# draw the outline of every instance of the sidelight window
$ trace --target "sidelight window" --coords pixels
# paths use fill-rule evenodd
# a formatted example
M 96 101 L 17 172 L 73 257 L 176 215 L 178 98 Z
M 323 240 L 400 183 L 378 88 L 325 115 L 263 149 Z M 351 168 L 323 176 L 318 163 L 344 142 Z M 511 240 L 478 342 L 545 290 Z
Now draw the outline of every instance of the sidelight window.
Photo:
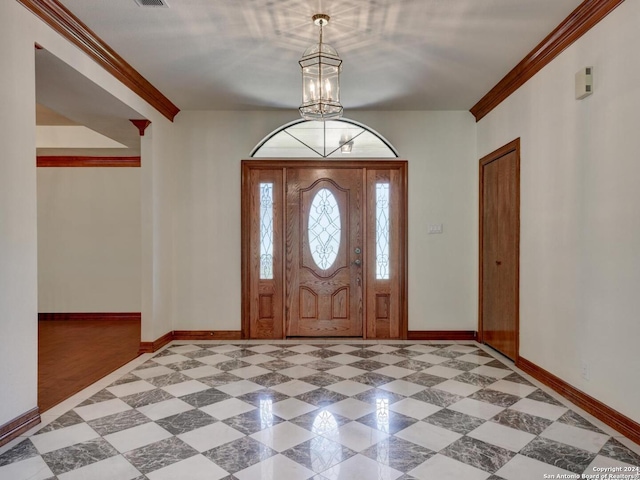
M 389 205 L 389 183 L 377 183 L 376 186 L 376 279 L 389 279 L 389 254 L 390 232 Z
M 273 279 L 273 240 L 274 236 L 273 213 L 274 206 L 273 197 L 273 183 L 259 183 L 260 201 L 260 279 Z

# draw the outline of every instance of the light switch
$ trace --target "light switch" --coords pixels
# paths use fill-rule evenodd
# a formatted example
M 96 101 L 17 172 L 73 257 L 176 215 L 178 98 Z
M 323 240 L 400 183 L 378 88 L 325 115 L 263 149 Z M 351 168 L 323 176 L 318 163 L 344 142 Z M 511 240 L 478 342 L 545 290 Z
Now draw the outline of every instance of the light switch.
M 442 234 L 443 232 L 443 224 L 429 224 L 428 227 L 428 234 Z

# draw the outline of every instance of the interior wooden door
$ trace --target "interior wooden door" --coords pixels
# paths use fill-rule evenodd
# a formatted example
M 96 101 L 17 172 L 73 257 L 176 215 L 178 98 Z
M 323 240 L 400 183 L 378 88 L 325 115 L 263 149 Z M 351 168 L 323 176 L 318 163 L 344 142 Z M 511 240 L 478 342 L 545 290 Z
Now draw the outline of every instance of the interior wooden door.
M 518 355 L 519 321 L 519 142 L 515 141 L 481 160 L 481 305 L 480 328 L 482 341 L 515 361 Z
M 363 193 L 364 169 L 331 169 L 295 168 L 286 170 L 286 207 L 287 211 L 286 242 L 286 326 L 288 336 L 362 336 L 363 330 Z

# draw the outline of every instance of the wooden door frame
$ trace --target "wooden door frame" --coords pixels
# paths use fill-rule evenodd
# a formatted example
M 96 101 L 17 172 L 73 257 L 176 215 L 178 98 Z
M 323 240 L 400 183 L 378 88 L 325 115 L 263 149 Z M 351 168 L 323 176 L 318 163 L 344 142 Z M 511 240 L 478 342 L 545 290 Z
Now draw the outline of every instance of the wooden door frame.
M 250 288 L 251 210 L 247 193 L 251 172 L 260 169 L 267 170 L 282 169 L 285 173 L 283 182 L 286 186 L 286 168 L 345 169 L 362 169 L 365 178 L 367 169 L 378 170 L 398 170 L 400 174 L 401 191 L 400 219 L 400 241 L 398 246 L 401 272 L 399 276 L 400 300 L 400 339 L 407 339 L 408 331 L 408 161 L 396 159 L 390 160 L 324 160 L 280 159 L 248 159 L 241 161 L 241 269 L 242 279 L 241 286 L 242 292 L 241 335 L 244 340 L 250 338 L 250 300 L 248 293 Z M 286 317 L 283 310 L 282 319 L 282 338 L 286 338 Z M 363 318 L 363 338 L 366 338 L 367 319 Z M 286 201 L 286 188 L 283 188 L 283 201 Z
M 514 152 L 516 157 L 516 216 L 517 222 L 515 236 L 516 234 L 516 281 L 518 286 L 515 299 L 516 303 L 516 319 L 515 317 L 516 337 L 515 343 L 516 351 L 514 361 L 519 360 L 519 345 L 520 321 L 519 317 L 520 295 L 520 138 L 517 138 L 485 156 L 479 160 L 479 279 L 478 324 L 478 343 L 484 343 L 483 332 L 483 259 L 484 249 L 483 240 L 484 198 L 484 167 L 494 161 L 498 160 L 508 154 Z

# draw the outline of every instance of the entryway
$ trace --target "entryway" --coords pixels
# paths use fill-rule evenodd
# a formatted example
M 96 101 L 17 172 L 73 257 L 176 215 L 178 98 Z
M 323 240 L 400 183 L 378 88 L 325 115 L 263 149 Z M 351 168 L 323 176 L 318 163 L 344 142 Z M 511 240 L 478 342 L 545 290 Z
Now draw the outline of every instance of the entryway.
M 242 162 L 243 334 L 244 338 L 331 337 L 406 338 L 407 328 L 406 264 L 407 214 L 407 161 L 373 161 L 246 160 Z

